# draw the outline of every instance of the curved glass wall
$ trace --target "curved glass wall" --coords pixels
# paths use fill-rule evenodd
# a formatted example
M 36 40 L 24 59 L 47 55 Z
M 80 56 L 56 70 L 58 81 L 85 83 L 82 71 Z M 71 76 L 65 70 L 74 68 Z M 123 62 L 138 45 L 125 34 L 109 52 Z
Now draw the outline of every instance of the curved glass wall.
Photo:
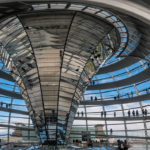
M 142 148 L 148 149 L 149 145 L 148 143 L 150 136 L 150 119 L 150 81 L 148 75 L 145 80 L 140 80 L 142 81 L 132 84 L 126 84 L 128 85 L 112 88 L 110 87 L 106 89 L 97 90 L 89 90 L 85 91 L 84 96 L 81 103 L 80 108 L 78 108 L 78 112 L 76 115 L 76 121 L 75 119 L 72 133 L 70 137 L 73 139 L 82 139 L 82 134 L 79 135 L 78 130 L 80 126 L 88 133 L 93 137 L 93 140 L 104 140 L 109 139 L 110 142 L 116 141 L 119 139 L 128 139 L 129 143 L 136 142 L 141 144 L 141 145 L 134 145 L 135 147 L 137 146 L 140 150 L 142 144 Z M 101 86 L 106 83 L 117 81 L 122 81 L 140 73 L 144 72 L 145 70 L 149 70 L 149 63 L 144 60 L 142 60 L 132 65 L 113 72 L 110 72 L 106 74 L 95 75 L 91 81 L 90 86 L 95 86 L 97 81 L 99 86 Z M 97 126 L 99 126 L 101 130 L 97 134 Z M 76 131 L 78 134 L 76 137 Z M 145 73 L 143 73 L 144 77 Z M 79 122 L 81 123 L 79 126 Z

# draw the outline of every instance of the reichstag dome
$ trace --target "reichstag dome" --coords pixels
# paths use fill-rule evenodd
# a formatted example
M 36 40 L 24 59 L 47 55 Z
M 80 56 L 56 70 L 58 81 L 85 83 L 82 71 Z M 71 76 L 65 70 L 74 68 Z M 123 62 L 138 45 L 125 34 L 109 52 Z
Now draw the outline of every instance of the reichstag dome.
M 0 149 L 3 150 L 104 150 L 150 150 L 150 0 L 0 0 Z

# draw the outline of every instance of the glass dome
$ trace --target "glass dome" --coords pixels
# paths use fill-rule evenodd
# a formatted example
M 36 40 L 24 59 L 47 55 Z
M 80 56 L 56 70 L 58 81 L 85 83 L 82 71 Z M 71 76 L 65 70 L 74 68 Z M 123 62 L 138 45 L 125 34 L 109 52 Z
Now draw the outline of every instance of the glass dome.
M 70 148 L 74 146 L 82 148 L 92 140 L 94 147 L 104 146 L 107 148 L 114 148 L 119 140 L 128 142 L 129 150 L 146 150 L 150 149 L 150 104 L 150 76 L 149 44 L 150 40 L 148 30 L 150 32 L 148 11 L 145 5 L 129 2 L 126 3 L 120 2 L 120 6 L 116 3 L 111 5 L 107 2 L 90 1 L 84 2 L 65 0 L 56 2 L 52 1 L 36 1 L 5 2 L 7 3 L 0 2 L 2 9 L 0 13 L 0 98 L 0 144 L 2 149 L 46 149 L 49 145 L 55 146 L 60 145 L 56 148 Z M 142 8 L 136 13 L 137 8 Z M 141 10 L 145 10 L 141 16 Z M 128 9 L 129 5 L 132 9 Z M 127 5 L 128 7 L 122 7 Z

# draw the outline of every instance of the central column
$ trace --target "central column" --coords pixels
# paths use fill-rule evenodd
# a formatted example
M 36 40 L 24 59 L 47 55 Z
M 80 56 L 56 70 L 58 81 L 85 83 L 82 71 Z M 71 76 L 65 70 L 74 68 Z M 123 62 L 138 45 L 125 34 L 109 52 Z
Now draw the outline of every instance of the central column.
M 3 35 L 1 40 L 3 45 L 7 45 L 1 50 L 1 55 L 10 59 L 2 59 L 3 63 L 8 63 L 8 70 L 9 70 L 19 86 L 23 97 L 25 100 L 36 131 L 43 144 L 55 145 L 58 144 L 64 144 L 68 139 L 72 125 L 76 112 L 84 91 L 93 75 L 101 64 L 111 52 L 107 49 L 109 43 L 107 35 L 112 29 L 112 25 L 109 24 L 100 19 L 83 13 L 72 11 L 59 11 L 39 12 L 18 15 L 19 19 L 14 17 L 3 22 L 4 25 L 1 28 Z M 11 27 L 11 34 L 7 34 Z

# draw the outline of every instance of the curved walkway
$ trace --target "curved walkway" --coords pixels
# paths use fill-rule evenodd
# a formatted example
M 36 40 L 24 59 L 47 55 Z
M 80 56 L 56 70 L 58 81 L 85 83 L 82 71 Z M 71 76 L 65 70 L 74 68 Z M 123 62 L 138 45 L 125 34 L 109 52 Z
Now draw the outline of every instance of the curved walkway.
M 88 120 L 97 121 L 101 120 L 114 121 L 131 120 L 133 120 L 131 121 L 136 120 L 149 120 L 150 118 L 150 116 L 146 116 L 132 117 L 106 117 L 108 116 L 102 118 L 100 117 L 75 117 L 75 120 Z
M 5 71 L 0 70 L 0 78 L 2 78 L 9 81 L 14 82 L 15 82 L 15 81 L 10 74 L 3 72 Z
M 29 115 L 29 113 L 25 111 L 13 109 L 2 107 L 0 107 L 0 111 L 9 112 L 19 114 L 25 115 Z
M 128 136 L 114 135 L 108 135 L 94 134 L 90 134 L 90 136 L 98 136 L 102 137 L 106 138 L 104 137 L 111 138 L 130 138 L 143 139 L 150 139 L 150 137 L 144 137 L 140 136 L 142 137 L 138 136 Z M 71 135 L 77 135 L 81 136 L 83 134 L 78 132 L 76 132 L 78 133 L 74 132 L 71 132 Z M 73 136 L 69 137 L 72 138 L 73 138 Z
M 22 98 L 21 94 L 13 92 L 14 91 L 3 90 L 5 89 L 0 88 L 0 94 L 7 96 L 8 96 L 18 99 L 22 99 Z
M 132 57 L 134 58 L 128 57 L 124 59 L 123 59 L 120 61 L 111 65 L 109 65 L 105 67 L 100 68 L 98 72 L 96 73 L 99 74 L 104 74 L 110 72 L 116 71 L 128 66 L 129 66 L 139 61 L 141 59 L 137 58 Z
M 130 98 L 121 99 L 113 100 L 114 99 L 110 100 L 104 100 L 106 99 L 102 100 L 93 101 L 87 100 L 83 101 L 83 99 L 80 103 L 80 105 L 97 105 L 102 106 L 111 105 L 122 104 L 136 102 L 147 100 L 149 100 L 150 98 L 150 93 L 148 94 L 146 94 Z
M 4 124 L 0 124 L 0 127 L 6 127 L 13 128 L 19 130 L 27 130 L 34 131 L 34 129 L 32 128 L 24 127 L 13 125 Z
M 132 76 L 132 77 L 117 81 L 107 83 L 94 85 L 91 85 L 87 87 L 87 90 L 93 90 L 108 89 L 118 87 L 125 86 L 131 84 L 137 83 L 145 80 L 149 78 L 150 78 L 150 68 L 147 69 L 136 75 Z

